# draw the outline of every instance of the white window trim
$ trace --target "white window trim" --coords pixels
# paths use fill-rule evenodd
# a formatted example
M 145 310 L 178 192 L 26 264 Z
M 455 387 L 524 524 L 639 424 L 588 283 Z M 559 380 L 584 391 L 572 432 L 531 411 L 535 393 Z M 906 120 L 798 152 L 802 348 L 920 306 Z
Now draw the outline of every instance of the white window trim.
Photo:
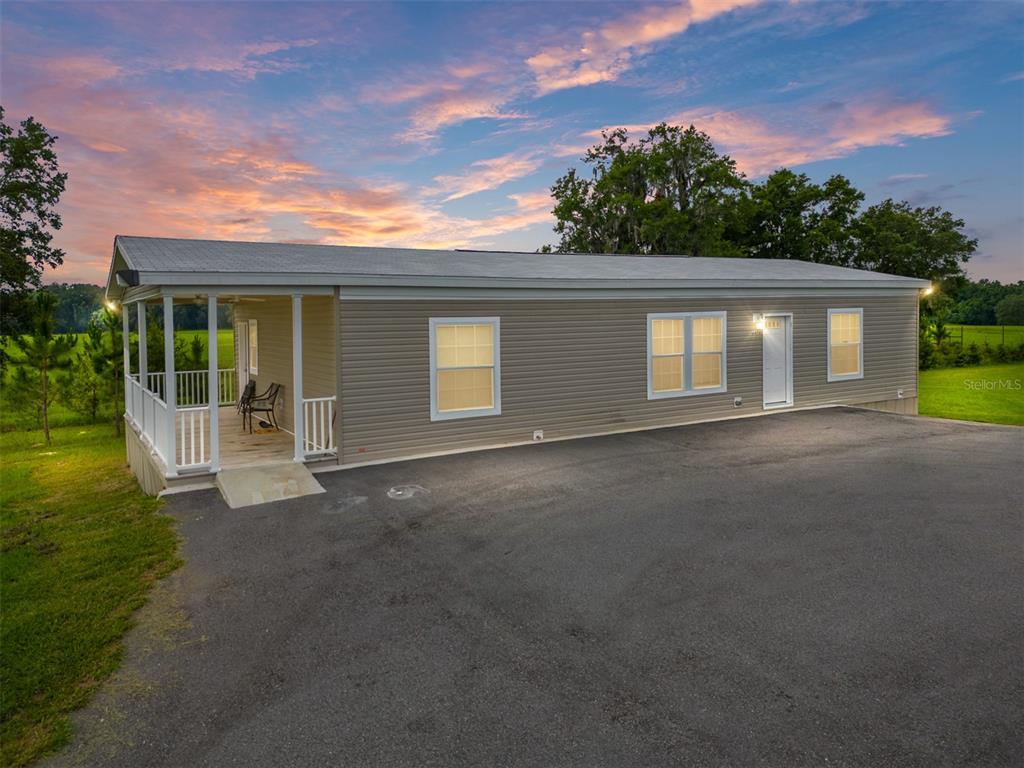
M 500 317 L 447 317 L 435 318 L 431 317 L 429 323 L 430 408 L 431 421 L 439 421 L 497 415 L 501 414 L 500 323 Z M 437 405 L 437 386 L 436 329 L 438 325 L 482 325 L 489 324 L 493 329 L 493 407 L 452 411 L 439 411 Z
M 727 338 L 728 332 L 727 311 L 660 313 L 647 313 L 647 392 L 648 400 L 722 393 L 727 391 Z M 684 346 L 683 356 L 686 360 L 684 371 L 684 387 L 682 391 L 655 392 L 653 388 L 653 342 L 652 338 L 653 320 L 674 319 L 683 320 Z M 721 387 L 713 388 L 692 389 L 692 383 L 692 323 L 687 320 L 702 317 L 719 317 L 722 322 L 722 346 Z
M 260 349 L 259 340 L 258 321 L 254 319 L 247 320 L 247 331 L 248 369 L 249 375 L 258 375 L 258 370 Z M 256 337 L 256 341 L 255 348 L 252 342 L 254 330 Z M 256 352 L 254 358 L 253 351 L 254 347 Z
M 835 382 L 864 379 L 864 353 L 865 335 L 863 317 L 863 308 L 828 308 L 827 313 L 826 346 L 827 350 L 827 382 Z M 831 336 L 832 318 L 834 314 L 858 314 L 860 337 L 859 349 L 858 372 L 853 374 L 832 375 L 832 347 Z

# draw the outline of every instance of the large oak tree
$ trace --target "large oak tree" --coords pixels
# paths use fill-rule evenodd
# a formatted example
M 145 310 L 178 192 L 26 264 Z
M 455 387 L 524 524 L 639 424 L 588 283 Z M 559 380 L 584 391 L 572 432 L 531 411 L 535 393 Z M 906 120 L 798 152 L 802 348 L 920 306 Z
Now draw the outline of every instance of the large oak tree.
M 581 159 L 590 170 L 589 177 L 571 168 L 552 186 L 559 252 L 658 254 L 796 259 L 929 279 L 953 287 L 963 280 L 963 267 L 977 247 L 977 241 L 966 234 L 964 221 L 937 207 L 923 208 L 890 199 L 861 211 L 864 194 L 839 174 L 818 185 L 805 175 L 781 168 L 757 183 L 746 180 L 729 156 L 719 154 L 708 136 L 692 126 L 685 128 L 660 124 L 637 141 L 631 141 L 625 128 L 603 133 L 602 140 Z
M 61 228 L 61 218 L 54 208 L 65 188 L 67 174 L 60 172 L 54 147 L 56 140 L 42 125 L 29 116 L 16 131 L 4 121 L 4 110 L 0 106 L 0 333 L 7 335 L 20 331 L 30 324 L 33 310 L 27 300 L 32 290 L 39 287 L 44 268 L 54 268 L 62 264 L 64 252 L 52 245 L 53 231 Z

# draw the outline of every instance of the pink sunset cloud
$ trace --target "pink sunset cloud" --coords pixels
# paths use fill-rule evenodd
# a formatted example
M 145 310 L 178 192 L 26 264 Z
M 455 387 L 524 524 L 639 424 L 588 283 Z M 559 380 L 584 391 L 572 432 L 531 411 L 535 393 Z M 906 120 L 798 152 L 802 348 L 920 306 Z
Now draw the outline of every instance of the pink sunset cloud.
M 436 191 L 444 196 L 444 201 L 451 201 L 484 191 L 494 189 L 508 182 L 522 178 L 536 171 L 543 164 L 543 158 L 536 151 L 519 151 L 497 157 L 475 161 L 462 173 L 451 175 L 442 175 L 435 177 Z
M 49 277 L 64 280 L 102 280 L 115 233 L 148 235 L 239 239 L 294 239 L 343 244 L 418 245 L 444 247 L 463 245 L 544 220 L 548 212 L 536 210 L 533 199 L 523 202 L 513 199 L 514 210 L 485 220 L 453 217 L 441 211 L 436 202 L 400 183 L 340 176 L 299 157 L 294 151 L 304 143 L 301 137 L 284 129 L 267 127 L 243 113 L 197 106 L 135 88 L 121 81 L 119 68 L 98 58 L 69 57 L 67 61 L 55 60 L 23 70 L 29 74 L 15 104 L 19 113 L 33 114 L 57 135 L 62 167 L 69 172 L 69 183 L 61 205 L 64 224 L 55 241 L 70 254 L 65 266 Z M 441 181 L 453 199 L 528 172 L 530 160 L 517 171 L 513 156 L 483 162 L 463 175 Z M 51 72 L 92 72 L 98 76 L 85 88 L 80 81 L 53 77 Z
M 260 74 L 276 73 L 295 70 L 302 67 L 298 62 L 272 56 L 279 53 L 314 46 L 319 42 L 315 39 L 285 40 L 272 40 L 236 45 L 226 44 L 194 52 L 167 61 L 163 66 L 169 71 L 192 71 L 228 74 L 251 80 Z
M 780 167 L 793 167 L 819 161 L 845 157 L 867 147 L 899 145 L 910 139 L 934 138 L 952 133 L 953 118 L 938 113 L 925 102 L 903 102 L 880 100 L 841 106 L 825 119 L 805 110 L 798 115 L 787 114 L 774 120 L 769 116 L 744 110 L 725 110 L 714 108 L 699 108 L 673 114 L 664 120 L 671 125 L 694 126 L 710 136 L 721 153 L 727 153 L 735 160 L 740 171 L 752 177 L 763 176 Z M 645 132 L 654 124 L 639 123 L 609 127 L 584 133 L 584 142 L 561 147 L 562 156 L 580 155 L 590 146 L 600 140 L 602 130 L 620 127 L 626 129 L 634 139 Z
M 405 128 L 397 132 L 397 140 L 408 143 L 431 144 L 445 128 L 476 119 L 499 120 L 522 120 L 525 115 L 507 106 L 517 93 L 516 78 L 496 61 L 473 60 L 468 62 L 451 63 L 427 72 L 402 70 L 361 87 L 361 101 L 366 104 L 400 109 Z
M 400 135 L 404 140 L 412 142 L 424 142 L 435 138 L 442 129 L 476 119 L 503 120 L 512 120 L 521 119 L 525 115 L 503 107 L 508 98 L 500 94 L 491 93 L 488 89 L 476 90 L 453 86 L 441 89 L 424 99 L 420 105 L 413 110 L 409 118 L 411 126 Z
M 688 2 L 652 5 L 626 14 L 594 29 L 585 30 L 572 41 L 544 48 L 525 61 L 535 76 L 537 91 L 542 94 L 579 86 L 584 86 L 615 80 L 632 66 L 634 59 L 646 53 L 651 45 L 681 34 L 692 24 L 702 22 L 743 7 L 757 4 L 761 0 L 692 0 Z

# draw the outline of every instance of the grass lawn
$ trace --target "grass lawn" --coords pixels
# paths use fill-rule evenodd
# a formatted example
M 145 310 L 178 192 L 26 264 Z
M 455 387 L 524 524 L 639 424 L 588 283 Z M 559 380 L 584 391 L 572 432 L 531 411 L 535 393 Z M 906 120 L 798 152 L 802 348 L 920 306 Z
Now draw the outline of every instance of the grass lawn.
M 1024 342 L 1024 326 L 1016 325 L 1000 326 L 948 325 L 950 340 L 959 343 L 962 335 L 964 346 L 974 343 L 981 347 L 987 342 L 993 348 L 1004 342 L 1006 346 L 1016 346 Z
M 0 709 L 0 765 L 20 766 L 63 745 L 71 736 L 70 712 L 86 703 L 99 684 L 116 668 L 122 651 L 121 640 L 154 581 L 177 566 L 177 537 L 169 518 L 159 513 L 160 501 L 143 495 L 125 465 L 123 438 L 114 438 L 111 424 L 54 429 L 52 447 L 46 448 L 40 432 L 11 432 L 0 435 L 0 495 L 3 568 L 0 577 L 4 605 L 0 625 L 0 674 L 4 683 Z
M 921 415 L 995 423 L 1018 425 L 1024 425 L 1024 362 L 1014 363 L 921 371 L 919 385 L 919 411 Z

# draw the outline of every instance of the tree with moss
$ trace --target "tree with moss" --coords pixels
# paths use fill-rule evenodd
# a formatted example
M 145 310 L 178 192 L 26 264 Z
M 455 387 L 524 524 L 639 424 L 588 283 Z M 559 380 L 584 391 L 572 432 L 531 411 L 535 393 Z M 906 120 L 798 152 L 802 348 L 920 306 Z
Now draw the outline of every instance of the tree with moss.
M 839 174 L 820 184 L 782 167 L 760 181 L 748 181 L 728 155 L 719 154 L 709 136 L 692 125 L 687 128 L 662 123 L 634 142 L 624 128 L 602 133 L 602 141 L 589 149 L 582 159 L 590 174 L 571 168 L 551 186 L 559 252 L 612 253 L 651 255 L 713 256 L 795 259 L 927 279 L 939 283 L 946 292 L 965 283 L 964 266 L 976 250 L 977 240 L 967 235 L 964 221 L 939 207 L 917 208 L 903 201 L 886 200 L 861 211 L 865 195 Z
M 925 279 L 938 283 L 956 282 L 964 277 L 964 266 L 976 250 L 978 241 L 965 233 L 965 221 L 938 207 L 913 207 L 907 202 L 888 199 L 863 211 L 853 225 L 853 234 L 857 243 L 855 256 L 850 267 Z
M 556 232 L 560 235 L 559 252 L 654 254 L 685 254 L 697 256 L 739 255 L 736 245 L 724 236 L 735 207 L 735 198 L 746 185 L 732 158 L 717 153 L 709 137 L 692 126 L 685 128 L 661 124 L 649 130 L 646 136 L 633 143 L 624 128 L 602 133 L 602 142 L 589 149 L 582 159 L 592 169 L 588 178 L 571 169 L 552 186 Z

